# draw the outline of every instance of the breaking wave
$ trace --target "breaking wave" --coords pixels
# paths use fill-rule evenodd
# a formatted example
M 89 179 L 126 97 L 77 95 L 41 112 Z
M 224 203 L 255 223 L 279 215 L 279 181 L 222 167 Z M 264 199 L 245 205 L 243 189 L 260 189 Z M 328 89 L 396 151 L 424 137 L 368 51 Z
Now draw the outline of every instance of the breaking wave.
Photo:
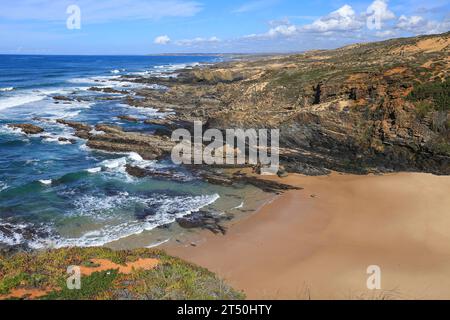
M 112 211 L 120 209 L 134 208 L 134 203 L 139 203 L 144 205 L 148 208 L 153 208 L 153 213 L 143 220 L 128 221 L 117 225 L 106 225 L 102 228 L 84 233 L 81 237 L 73 238 L 62 238 L 55 241 L 54 247 L 75 246 L 83 247 L 100 246 L 134 235 L 138 235 L 146 231 L 150 231 L 160 226 L 172 223 L 177 219 L 198 211 L 207 206 L 212 204 L 220 198 L 218 194 L 206 196 L 178 196 L 174 197 L 162 195 L 150 198 L 131 196 L 125 192 L 116 196 L 104 198 L 89 196 L 85 196 L 77 200 L 77 209 L 76 214 L 88 215 L 103 221 L 108 217 L 113 220 Z M 105 213 L 109 211 L 109 215 Z

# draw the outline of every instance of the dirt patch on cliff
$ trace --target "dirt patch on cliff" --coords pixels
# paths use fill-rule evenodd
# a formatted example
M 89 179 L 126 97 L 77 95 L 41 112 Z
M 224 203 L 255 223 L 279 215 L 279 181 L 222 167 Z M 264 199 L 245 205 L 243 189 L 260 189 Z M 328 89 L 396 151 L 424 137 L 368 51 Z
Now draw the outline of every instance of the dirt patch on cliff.
M 91 261 L 93 265 L 92 267 L 88 266 L 82 266 L 80 267 L 82 275 L 89 276 L 96 272 L 99 272 L 111 270 L 118 270 L 122 274 L 131 274 L 135 270 L 152 270 L 158 265 L 160 261 L 156 259 L 140 259 L 134 262 L 127 263 L 126 265 L 120 265 L 106 259 L 92 259 Z
M 400 74 L 406 71 L 408 69 L 404 67 L 397 67 L 392 69 L 391 69 L 385 72 L 384 75 L 387 76 L 391 76 L 396 74 Z
M 441 51 L 450 46 L 450 38 L 432 38 L 430 39 L 426 39 L 418 41 L 415 45 L 406 45 L 394 50 L 393 53 L 397 54 L 403 52 L 411 53 L 424 52 L 428 53 Z
M 31 289 L 19 288 L 17 289 L 13 289 L 10 294 L 4 295 L 0 295 L 0 300 L 15 299 L 21 299 L 25 298 L 30 299 L 37 299 L 45 296 L 54 290 L 50 289 L 46 289 L 44 290 L 38 289 Z

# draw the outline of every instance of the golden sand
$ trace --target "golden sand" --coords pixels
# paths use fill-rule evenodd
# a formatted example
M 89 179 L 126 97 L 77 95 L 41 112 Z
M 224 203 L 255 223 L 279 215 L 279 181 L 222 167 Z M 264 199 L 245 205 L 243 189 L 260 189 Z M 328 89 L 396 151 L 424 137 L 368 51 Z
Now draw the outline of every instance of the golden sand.
M 342 175 L 335 173 L 325 177 L 307 177 L 299 175 L 292 175 L 280 181 L 305 188 L 301 191 L 292 191 L 279 196 L 255 214 L 233 226 L 225 236 L 217 236 L 204 232 L 196 236 L 197 247 L 169 243 L 163 246 L 169 253 L 205 267 L 217 273 L 235 287 L 242 290 L 252 299 L 379 299 L 383 298 L 424 299 L 450 299 L 450 177 L 441 177 L 425 174 L 406 173 L 378 176 L 365 176 Z M 367 289 L 367 268 L 373 264 L 381 268 L 381 290 L 372 291 Z

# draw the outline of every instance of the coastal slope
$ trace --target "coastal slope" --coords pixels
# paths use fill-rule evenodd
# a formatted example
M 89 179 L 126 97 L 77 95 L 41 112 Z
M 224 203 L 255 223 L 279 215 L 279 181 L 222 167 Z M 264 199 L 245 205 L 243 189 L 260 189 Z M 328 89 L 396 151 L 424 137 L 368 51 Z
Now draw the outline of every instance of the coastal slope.
M 167 255 L 161 251 L 146 249 L 122 251 L 115 251 L 104 248 L 71 248 L 69 249 L 47 250 L 29 253 L 22 252 L 12 255 L 0 254 L 0 299 L 84 300 L 178 300 L 243 299 L 244 295 L 225 284 L 213 274 L 205 269 L 190 264 Z M 80 287 L 76 290 L 75 271 L 78 266 L 80 273 Z M 67 285 L 72 283 L 74 287 Z

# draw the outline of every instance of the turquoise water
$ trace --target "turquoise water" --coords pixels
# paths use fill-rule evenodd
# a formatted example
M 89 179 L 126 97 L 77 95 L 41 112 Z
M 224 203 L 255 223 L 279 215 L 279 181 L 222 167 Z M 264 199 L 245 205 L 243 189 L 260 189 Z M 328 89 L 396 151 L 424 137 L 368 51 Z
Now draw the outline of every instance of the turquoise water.
M 223 210 L 241 205 L 242 200 L 226 188 L 210 186 L 195 178 L 188 172 L 167 161 L 145 161 L 136 154 L 117 154 L 98 152 L 87 148 L 84 141 L 73 136 L 73 130 L 56 122 L 60 118 L 92 124 L 103 123 L 122 125 L 126 130 L 137 131 L 152 134 L 154 128 L 148 125 L 128 123 L 116 119 L 117 115 L 132 115 L 142 119 L 165 116 L 150 108 L 133 108 L 123 103 L 124 95 L 96 93 L 86 89 L 92 86 L 111 87 L 124 90 L 137 87 L 137 84 L 116 81 L 122 75 L 175 75 L 177 69 L 199 63 L 215 62 L 216 57 L 75 57 L 43 56 L 0 56 L 0 243 L 8 245 L 26 244 L 35 248 L 68 246 L 97 246 L 153 230 L 157 227 L 172 222 L 177 218 L 210 205 Z M 126 163 L 159 171 L 173 170 L 177 175 L 172 179 L 160 180 L 151 178 L 137 179 L 130 176 L 124 171 Z M 30 136 L 6 126 L 11 123 L 31 123 L 46 129 L 44 134 Z M 57 102 L 51 97 L 64 94 L 79 101 Z M 76 140 L 74 144 L 58 140 L 62 137 Z M 158 90 L 163 89 L 155 83 L 151 88 Z M 114 100 L 98 100 L 105 96 Z

